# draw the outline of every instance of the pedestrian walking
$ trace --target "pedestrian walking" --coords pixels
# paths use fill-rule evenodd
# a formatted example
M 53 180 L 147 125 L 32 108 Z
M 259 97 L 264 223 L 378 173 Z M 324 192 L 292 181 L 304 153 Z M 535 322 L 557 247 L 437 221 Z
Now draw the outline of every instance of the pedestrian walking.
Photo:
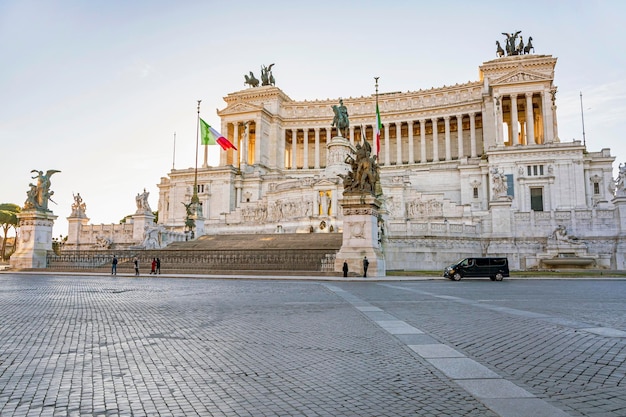
M 347 277 L 349 269 L 347 261 L 344 260 L 343 267 L 343 277 Z
M 156 258 L 153 258 L 152 261 L 151 266 L 151 270 L 150 274 L 152 275 L 152 274 L 156 275 L 156 267 L 157 265 Z
M 363 277 L 367 277 L 367 272 L 369 264 L 369 262 L 366 256 L 365 256 L 363 260 Z
M 160 268 L 161 266 L 160 258 L 157 257 L 156 260 L 156 272 L 159 274 L 161 274 Z
M 116 275 L 117 270 L 117 266 L 118 260 L 115 254 L 112 260 L 112 268 L 111 273 L 112 275 Z
M 137 277 L 139 274 L 139 262 L 137 257 L 135 257 L 133 261 L 134 264 L 135 274 Z

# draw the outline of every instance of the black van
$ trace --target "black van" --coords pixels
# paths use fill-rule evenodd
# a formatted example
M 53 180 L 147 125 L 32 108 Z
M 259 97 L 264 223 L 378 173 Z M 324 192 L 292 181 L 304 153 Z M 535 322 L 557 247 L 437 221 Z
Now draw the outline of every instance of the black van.
M 502 281 L 503 277 L 509 277 L 508 258 L 486 258 L 466 258 L 446 268 L 444 272 L 443 276 L 452 280 L 458 281 L 464 277 L 488 277 L 493 281 Z

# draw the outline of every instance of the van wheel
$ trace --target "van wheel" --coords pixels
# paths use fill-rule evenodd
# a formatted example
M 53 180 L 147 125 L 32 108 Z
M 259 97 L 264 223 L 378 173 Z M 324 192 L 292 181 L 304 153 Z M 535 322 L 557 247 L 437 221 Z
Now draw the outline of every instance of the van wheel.
M 454 281 L 460 281 L 462 277 L 460 273 L 454 273 L 453 277 L 452 277 Z
M 496 281 L 496 277 L 494 276 L 490 276 L 490 280 L 492 281 Z
M 498 281 L 502 281 L 503 279 L 503 274 L 499 272 L 495 275 L 495 280 Z

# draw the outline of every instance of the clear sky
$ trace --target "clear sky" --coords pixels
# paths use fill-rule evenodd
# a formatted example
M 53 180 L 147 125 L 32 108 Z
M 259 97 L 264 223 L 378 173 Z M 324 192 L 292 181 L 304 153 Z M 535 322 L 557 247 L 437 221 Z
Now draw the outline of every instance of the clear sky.
M 624 49 L 626 44 L 626 1 L 570 0 L 517 1 L 350 1 L 292 1 L 80 0 L 0 0 L 0 201 L 24 205 L 32 170 L 62 170 L 51 178 L 56 204 L 49 204 L 58 217 L 53 236 L 65 235 L 74 192 L 82 195 L 92 224 L 115 223 L 136 210 L 135 196 L 146 188 L 153 211 L 158 207 L 158 184 L 174 165 L 178 170 L 195 166 L 196 116 L 197 100 L 202 99 L 201 117 L 214 126 L 221 126 L 215 110 L 225 108 L 224 95 L 245 88 L 243 75 L 252 70 L 259 79 L 261 66 L 272 64 L 276 85 L 295 101 L 367 96 L 374 93 L 374 76 L 379 76 L 379 92 L 412 91 L 478 80 L 478 65 L 495 58 L 495 40 L 504 41 L 503 32 L 521 31 L 524 39 L 532 35 L 536 53 L 558 57 L 555 76 L 560 141 L 582 140 L 581 97 L 582 91 L 586 145 L 591 152 L 610 147 L 617 164 L 626 162 L 626 66 Z M 216 144 L 208 150 L 214 159 L 222 150 Z

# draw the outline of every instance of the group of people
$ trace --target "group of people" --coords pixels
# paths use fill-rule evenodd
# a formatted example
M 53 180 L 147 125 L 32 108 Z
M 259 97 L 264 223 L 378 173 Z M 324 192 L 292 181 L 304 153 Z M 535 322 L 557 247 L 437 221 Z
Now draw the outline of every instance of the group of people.
M 151 270 L 150 274 L 156 275 L 161 273 L 161 263 L 160 258 L 152 258 L 151 265 Z M 114 254 L 112 261 L 112 265 L 111 274 L 116 276 L 117 272 L 118 258 Z M 139 276 L 139 261 L 138 257 L 134 257 L 133 261 L 135 276 Z
M 363 277 L 367 277 L 367 272 L 369 264 L 369 261 L 365 255 L 362 262 L 363 266 Z M 344 260 L 343 267 L 343 276 L 346 277 L 348 276 L 349 268 L 347 261 Z

